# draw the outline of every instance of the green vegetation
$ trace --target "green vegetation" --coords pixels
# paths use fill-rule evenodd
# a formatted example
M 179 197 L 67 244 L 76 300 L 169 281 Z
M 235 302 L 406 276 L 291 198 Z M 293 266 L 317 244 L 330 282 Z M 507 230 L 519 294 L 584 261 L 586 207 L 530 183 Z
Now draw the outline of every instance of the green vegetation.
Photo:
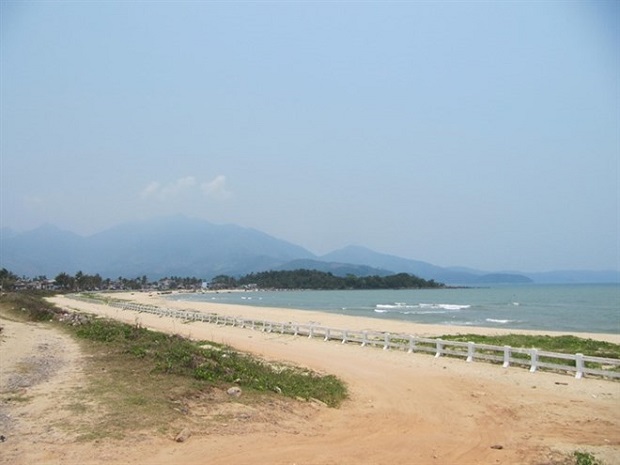
M 78 337 L 113 347 L 121 355 L 129 355 L 138 358 L 156 372 L 188 377 L 207 382 L 215 386 L 235 384 L 251 390 L 263 392 L 278 392 L 290 397 L 307 399 L 316 398 L 330 406 L 338 406 L 346 396 L 346 387 L 334 376 L 320 376 L 309 371 L 292 367 L 274 366 L 244 354 L 239 353 L 228 347 L 220 346 L 210 342 L 196 342 L 174 335 L 169 335 L 113 321 L 96 319 L 78 327 L 76 333 Z
M 329 375 L 321 376 L 306 370 L 293 367 L 274 366 L 245 354 L 238 353 L 231 348 L 217 345 L 209 342 L 195 342 L 176 335 L 170 335 L 110 320 L 90 318 L 78 326 L 64 325 L 79 338 L 101 345 L 100 349 L 104 350 L 108 353 L 114 353 L 120 357 L 132 357 L 140 360 L 142 366 L 149 367 L 151 371 L 185 377 L 203 381 L 213 386 L 222 386 L 226 384 L 234 383 L 247 389 L 263 392 L 277 392 L 290 397 L 307 399 L 314 398 L 334 407 L 339 405 L 347 396 L 346 388 L 336 377 Z M 2 299 L 3 306 L 9 307 L 35 321 L 48 321 L 60 314 L 59 310 L 44 300 L 45 293 L 22 292 L 6 294 Z
M 399 289 L 438 288 L 445 286 L 432 280 L 427 280 L 405 273 L 401 273 L 384 277 L 378 276 L 367 276 L 361 277 L 350 275 L 343 277 L 336 276 L 331 273 L 305 269 L 299 269 L 291 271 L 268 271 L 249 274 L 238 279 L 225 275 L 221 275 L 213 279 L 212 286 L 216 288 L 231 288 L 253 286 L 263 289 L 310 289 L 333 290 L 356 289 Z
M 12 289 L 17 281 L 18 281 L 19 277 L 10 271 L 3 267 L 0 271 L 0 286 L 2 290 Z
M 55 427 L 74 432 L 80 440 L 90 441 L 105 438 L 122 438 L 130 431 L 156 431 L 162 434 L 175 434 L 181 425 L 200 419 L 198 429 L 220 428 L 220 423 L 227 418 L 203 415 L 204 410 L 226 411 L 225 406 L 232 401 L 269 412 L 272 407 L 292 401 L 286 398 L 316 400 L 336 408 L 347 396 L 346 386 L 334 376 L 322 375 L 296 367 L 272 364 L 235 351 L 229 347 L 212 343 L 191 341 L 175 335 L 168 335 L 141 327 L 82 315 L 78 318 L 66 318 L 63 312 L 43 300 L 44 293 L 19 292 L 3 294 L 0 300 L 0 312 L 3 319 L 47 321 L 77 338 L 86 356 L 83 371 L 88 377 L 88 382 L 74 391 L 64 408 L 76 414 L 60 421 Z M 226 391 L 232 386 L 243 388 L 243 396 L 239 398 L 227 396 Z M 187 417 L 194 411 L 198 412 L 199 417 Z
M 485 336 L 473 334 L 466 334 L 462 335 L 445 335 L 440 337 L 440 339 L 448 340 L 500 346 L 506 345 L 515 348 L 534 348 L 545 351 L 572 354 L 580 353 L 591 356 L 620 359 L 620 345 L 612 343 L 590 339 L 585 339 L 568 335 L 557 336 L 535 335 L 525 335 L 515 334 L 491 336 Z
M 32 321 L 47 321 L 52 320 L 58 311 L 55 307 L 43 298 L 54 295 L 53 293 L 45 291 L 29 291 L 27 292 L 10 292 L 2 295 L 2 306 L 7 309 L 11 309 L 15 313 L 21 313 L 23 316 Z
M 603 463 L 597 459 L 591 454 L 587 452 L 577 451 L 573 454 L 575 461 L 575 465 L 603 465 Z

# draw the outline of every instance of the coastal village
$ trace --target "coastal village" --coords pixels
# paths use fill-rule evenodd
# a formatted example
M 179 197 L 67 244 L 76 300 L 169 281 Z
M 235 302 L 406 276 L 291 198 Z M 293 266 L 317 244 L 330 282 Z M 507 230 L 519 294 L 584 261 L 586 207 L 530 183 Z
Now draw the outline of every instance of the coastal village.
M 126 291 L 130 290 L 153 291 L 164 291 L 175 290 L 196 291 L 210 287 L 210 283 L 198 278 L 165 277 L 158 280 L 150 281 L 145 276 L 133 279 L 120 277 L 113 279 L 108 278 L 104 279 L 97 275 L 86 275 L 79 272 L 73 277 L 63 272 L 54 278 L 49 278 L 45 276 L 31 277 L 18 277 L 4 269 L 0 275 L 0 290 L 4 291 L 11 290 L 19 291 L 34 290 L 60 291 L 64 290 L 81 291 Z

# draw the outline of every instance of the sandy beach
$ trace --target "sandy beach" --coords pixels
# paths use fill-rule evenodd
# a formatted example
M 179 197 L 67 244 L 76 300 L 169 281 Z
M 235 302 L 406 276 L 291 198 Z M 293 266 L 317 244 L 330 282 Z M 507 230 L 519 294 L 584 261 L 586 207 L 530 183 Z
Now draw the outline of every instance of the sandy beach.
M 620 383 L 591 378 L 578 380 L 566 375 L 530 371 L 514 367 L 506 369 L 496 365 L 371 348 L 197 322 L 189 323 L 92 303 L 78 301 L 59 296 L 52 300 L 62 308 L 87 312 L 189 337 L 223 343 L 270 360 L 288 362 L 339 376 L 349 387 L 350 399 L 338 409 L 318 408 L 309 413 L 292 412 L 276 424 L 256 428 L 223 426 L 221 431 L 198 432 L 187 443 L 177 444 L 170 438 L 153 436 L 90 444 L 44 444 L 43 452 L 24 449 L 25 444 L 15 444 L 12 463 L 115 464 L 127 463 L 158 464 L 180 463 L 187 464 L 388 464 L 401 463 L 424 464 L 554 464 L 563 453 L 586 449 L 610 464 L 620 464 Z M 451 332 L 484 333 L 514 332 L 485 328 L 433 326 L 360 318 L 317 312 L 193 302 L 170 301 L 157 294 L 125 293 L 113 297 L 154 305 L 281 322 L 314 323 L 339 328 L 362 329 L 408 333 L 423 336 L 435 336 Z M 585 335 L 618 342 L 618 335 Z M 8 362 L 3 349 L 3 364 Z

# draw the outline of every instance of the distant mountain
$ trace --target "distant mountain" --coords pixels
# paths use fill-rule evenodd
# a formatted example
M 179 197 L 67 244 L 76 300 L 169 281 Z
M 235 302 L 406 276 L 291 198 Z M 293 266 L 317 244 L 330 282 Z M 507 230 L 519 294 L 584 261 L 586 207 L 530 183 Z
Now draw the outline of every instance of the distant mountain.
M 68 231 L 62 230 L 52 225 L 46 224 L 38 228 L 24 233 L 7 236 L 3 235 L 0 244 L 0 265 L 18 275 L 33 277 L 44 275 L 50 276 L 60 270 L 72 270 L 87 260 L 86 253 L 87 249 L 83 237 Z
M 575 284 L 580 283 L 584 284 L 593 283 L 620 283 L 620 271 L 614 271 L 610 270 L 604 271 L 574 270 L 567 270 L 563 271 L 554 271 L 534 273 L 524 273 L 536 283 L 547 284 L 557 284 L 562 283 Z
M 364 265 L 358 265 L 347 263 L 330 262 L 308 259 L 298 259 L 286 263 L 277 268 L 276 271 L 291 271 L 301 269 L 307 269 L 316 270 L 324 272 L 331 272 L 334 276 L 345 277 L 348 275 L 354 275 L 359 277 L 372 276 L 388 276 L 396 273 L 393 271 L 376 268 Z
M 194 276 L 209 279 L 219 274 L 237 275 L 274 268 L 294 259 L 315 257 L 310 252 L 301 247 L 273 237 L 259 231 L 234 225 L 216 225 L 206 221 L 176 216 L 140 222 L 126 223 L 89 237 L 84 237 L 62 231 L 52 226 L 43 226 L 35 230 L 2 240 L 0 254 L 0 265 L 19 275 L 53 277 L 63 271 L 72 274 L 80 270 L 90 274 L 98 273 L 105 277 L 135 277 L 146 275 L 152 279 L 168 276 Z
M 533 283 L 532 279 L 526 276 L 518 274 L 500 273 L 491 273 L 489 274 L 485 274 L 477 277 L 475 281 L 478 284 L 524 284 Z
M 3 227 L 1 228 L 0 229 L 0 237 L 5 238 L 10 238 L 15 237 L 18 233 L 12 229 L 7 227 Z
M 325 261 L 337 261 L 354 264 L 361 264 L 382 269 L 413 274 L 425 279 L 432 279 L 438 282 L 457 285 L 467 285 L 512 282 L 517 278 L 513 275 L 505 275 L 501 273 L 487 274 L 481 271 L 453 268 L 444 268 L 421 261 L 406 259 L 391 255 L 376 252 L 364 247 L 356 246 L 349 246 L 320 257 Z M 521 276 L 522 282 L 529 282 L 529 278 Z
M 360 246 L 349 246 L 319 257 L 300 246 L 275 238 L 260 231 L 231 224 L 221 225 L 182 216 L 174 216 L 122 224 L 86 238 L 48 224 L 24 233 L 15 233 L 5 228 L 0 231 L 0 265 L 18 275 L 55 277 L 60 272 L 74 274 L 79 271 L 111 278 L 123 277 L 134 278 L 146 275 L 150 280 L 168 276 L 195 277 L 209 280 L 220 274 L 239 277 L 253 272 L 272 270 L 314 269 L 340 276 L 351 274 L 358 276 L 385 276 L 402 272 L 412 274 L 424 279 L 454 285 L 485 285 L 497 283 L 524 283 L 533 281 L 539 283 L 620 282 L 620 273 L 616 271 L 604 272 L 564 271 L 544 273 L 531 273 L 509 272 L 493 273 L 465 268 L 444 268 L 429 263 L 381 253 Z

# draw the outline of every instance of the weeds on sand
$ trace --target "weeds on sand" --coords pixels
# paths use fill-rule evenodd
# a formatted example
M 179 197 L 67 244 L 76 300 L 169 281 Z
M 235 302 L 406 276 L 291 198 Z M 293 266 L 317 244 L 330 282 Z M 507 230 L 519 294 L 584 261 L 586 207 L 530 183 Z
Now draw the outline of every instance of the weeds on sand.
M 600 357 L 620 359 L 620 344 L 616 344 L 608 342 L 581 338 L 569 335 L 556 336 L 540 335 L 523 335 L 517 334 L 486 336 L 474 334 L 466 334 L 462 335 L 449 335 L 441 336 L 440 339 L 501 346 L 507 345 L 516 348 L 536 348 L 540 350 L 554 352 L 570 354 L 581 353 L 585 355 Z
M 227 347 L 212 343 L 194 342 L 176 335 L 169 335 L 114 321 L 97 319 L 78 327 L 76 333 L 78 337 L 98 343 L 108 344 L 121 354 L 139 359 L 155 373 L 159 373 L 190 377 L 217 386 L 236 384 L 245 388 L 261 392 L 277 392 L 292 398 L 318 399 L 330 406 L 337 407 L 347 395 L 345 385 L 335 377 L 330 375 L 321 375 L 291 366 L 281 366 L 277 367 Z
M 143 327 L 90 317 L 81 318 L 74 327 L 75 319 L 66 319 L 62 311 L 43 300 L 47 294 L 21 292 L 2 295 L 0 299 L 0 308 L 3 318 L 21 321 L 31 320 L 42 321 L 55 320 L 54 324 L 81 340 L 87 363 L 82 367 L 90 382 L 72 392 L 66 405 L 58 406 L 74 414 L 60 420 L 54 425 L 75 434 L 78 439 L 90 441 L 106 438 L 121 438 L 129 432 L 152 431 L 168 434 L 187 421 L 188 410 L 187 405 L 196 399 L 203 399 L 207 402 L 229 402 L 233 400 L 224 394 L 231 384 L 243 387 L 244 395 L 238 402 L 262 405 L 271 402 L 275 396 L 287 396 L 292 398 L 317 399 L 332 407 L 338 406 L 347 396 L 346 386 L 334 376 L 322 375 L 295 367 L 273 365 L 217 344 L 191 341 L 178 336 L 151 331 Z
M 575 461 L 575 465 L 603 465 L 603 463 L 594 457 L 591 453 L 580 451 L 576 451 L 573 455 Z

